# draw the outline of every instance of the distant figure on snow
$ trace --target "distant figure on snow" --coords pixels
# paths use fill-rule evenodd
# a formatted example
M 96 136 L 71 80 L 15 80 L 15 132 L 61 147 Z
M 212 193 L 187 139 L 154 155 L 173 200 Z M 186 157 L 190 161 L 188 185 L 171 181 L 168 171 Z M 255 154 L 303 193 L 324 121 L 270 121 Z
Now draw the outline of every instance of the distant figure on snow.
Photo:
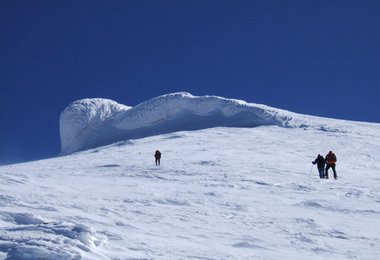
M 325 172 L 325 178 L 328 179 L 328 172 L 329 168 L 332 168 L 334 176 L 334 179 L 337 179 L 337 176 L 335 168 L 336 163 L 337 159 L 335 154 L 331 151 L 329 151 L 325 158 L 326 164 L 327 164 Z
M 324 158 L 322 155 L 318 154 L 317 158 L 312 162 L 314 165 L 317 164 L 318 172 L 319 172 L 319 176 L 320 178 L 324 178 L 325 159 Z
M 154 153 L 155 161 L 156 165 L 160 165 L 161 153 L 159 150 L 156 150 L 155 155 Z

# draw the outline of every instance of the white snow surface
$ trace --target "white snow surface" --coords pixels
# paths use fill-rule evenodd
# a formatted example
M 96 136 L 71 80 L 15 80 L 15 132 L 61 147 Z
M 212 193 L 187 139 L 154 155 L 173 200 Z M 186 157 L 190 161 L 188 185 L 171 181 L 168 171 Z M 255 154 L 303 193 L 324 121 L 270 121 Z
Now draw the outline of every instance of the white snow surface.
M 51 159 L 0 167 L 0 258 L 7 259 L 298 259 L 380 259 L 380 124 L 343 121 L 298 115 L 288 118 L 289 125 L 260 123 L 258 127 L 217 127 L 194 131 L 181 131 L 114 143 L 110 145 Z M 79 102 L 69 108 L 78 111 L 79 117 L 72 118 L 72 123 L 83 128 L 84 134 L 92 131 L 94 127 L 86 128 L 88 124 L 98 123 L 102 129 L 107 122 L 118 123 L 118 128 L 131 129 L 130 118 L 141 127 L 149 126 L 155 118 L 177 118 L 177 112 L 169 113 L 178 100 L 174 97 L 171 104 L 152 111 L 151 102 L 132 108 L 121 106 L 111 101 L 91 99 Z M 319 152 L 324 155 L 332 149 L 338 157 L 337 167 L 338 179 L 319 179 L 316 167 L 311 164 Z M 258 122 L 283 118 L 280 111 L 254 107 L 252 114 L 247 104 L 236 101 Z M 189 105 L 180 104 L 179 111 L 192 106 L 192 102 L 201 102 L 200 114 L 215 106 L 189 95 Z M 211 97 L 211 102 L 222 102 L 226 107 L 218 112 L 228 115 L 235 114 L 227 104 L 233 101 Z M 154 165 L 153 155 L 156 148 L 162 151 L 161 166 Z M 159 98 L 152 101 L 162 104 Z M 81 118 L 81 112 L 88 115 Z M 171 95 L 162 98 L 172 99 Z

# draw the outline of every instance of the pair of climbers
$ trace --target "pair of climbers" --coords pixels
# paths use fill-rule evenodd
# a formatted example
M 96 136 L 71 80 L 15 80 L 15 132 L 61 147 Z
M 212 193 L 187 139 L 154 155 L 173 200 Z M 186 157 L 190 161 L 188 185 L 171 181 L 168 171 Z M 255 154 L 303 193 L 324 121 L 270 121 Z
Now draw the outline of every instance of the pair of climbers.
M 316 164 L 317 164 L 319 175 L 320 178 L 328 179 L 328 171 L 331 167 L 332 171 L 333 169 L 334 179 L 337 179 L 337 176 L 335 168 L 336 163 L 337 159 L 335 154 L 331 151 L 329 151 L 329 152 L 325 157 L 325 159 L 322 155 L 318 154 L 317 158 L 311 163 Z M 325 167 L 326 164 L 326 169 Z

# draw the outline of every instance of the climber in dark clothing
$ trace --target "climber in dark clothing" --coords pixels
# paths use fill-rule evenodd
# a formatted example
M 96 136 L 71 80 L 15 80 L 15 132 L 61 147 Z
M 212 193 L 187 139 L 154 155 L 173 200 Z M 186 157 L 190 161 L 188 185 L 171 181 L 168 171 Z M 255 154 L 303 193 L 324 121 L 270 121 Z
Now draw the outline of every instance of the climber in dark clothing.
M 319 176 L 320 178 L 324 178 L 325 159 L 324 159 L 322 155 L 318 154 L 317 158 L 311 163 L 316 164 L 317 164 L 318 172 L 319 172 Z
M 160 165 L 161 153 L 159 150 L 156 150 L 155 155 L 154 153 L 155 161 L 156 165 Z

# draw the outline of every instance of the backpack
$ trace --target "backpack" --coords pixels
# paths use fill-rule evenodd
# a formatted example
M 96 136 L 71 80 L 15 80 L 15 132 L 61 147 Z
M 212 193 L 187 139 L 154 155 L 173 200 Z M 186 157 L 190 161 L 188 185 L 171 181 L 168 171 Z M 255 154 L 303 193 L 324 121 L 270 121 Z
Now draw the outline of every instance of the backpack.
M 330 153 L 326 155 L 326 163 L 329 164 L 336 164 L 334 163 L 338 160 L 337 159 L 334 153 Z

